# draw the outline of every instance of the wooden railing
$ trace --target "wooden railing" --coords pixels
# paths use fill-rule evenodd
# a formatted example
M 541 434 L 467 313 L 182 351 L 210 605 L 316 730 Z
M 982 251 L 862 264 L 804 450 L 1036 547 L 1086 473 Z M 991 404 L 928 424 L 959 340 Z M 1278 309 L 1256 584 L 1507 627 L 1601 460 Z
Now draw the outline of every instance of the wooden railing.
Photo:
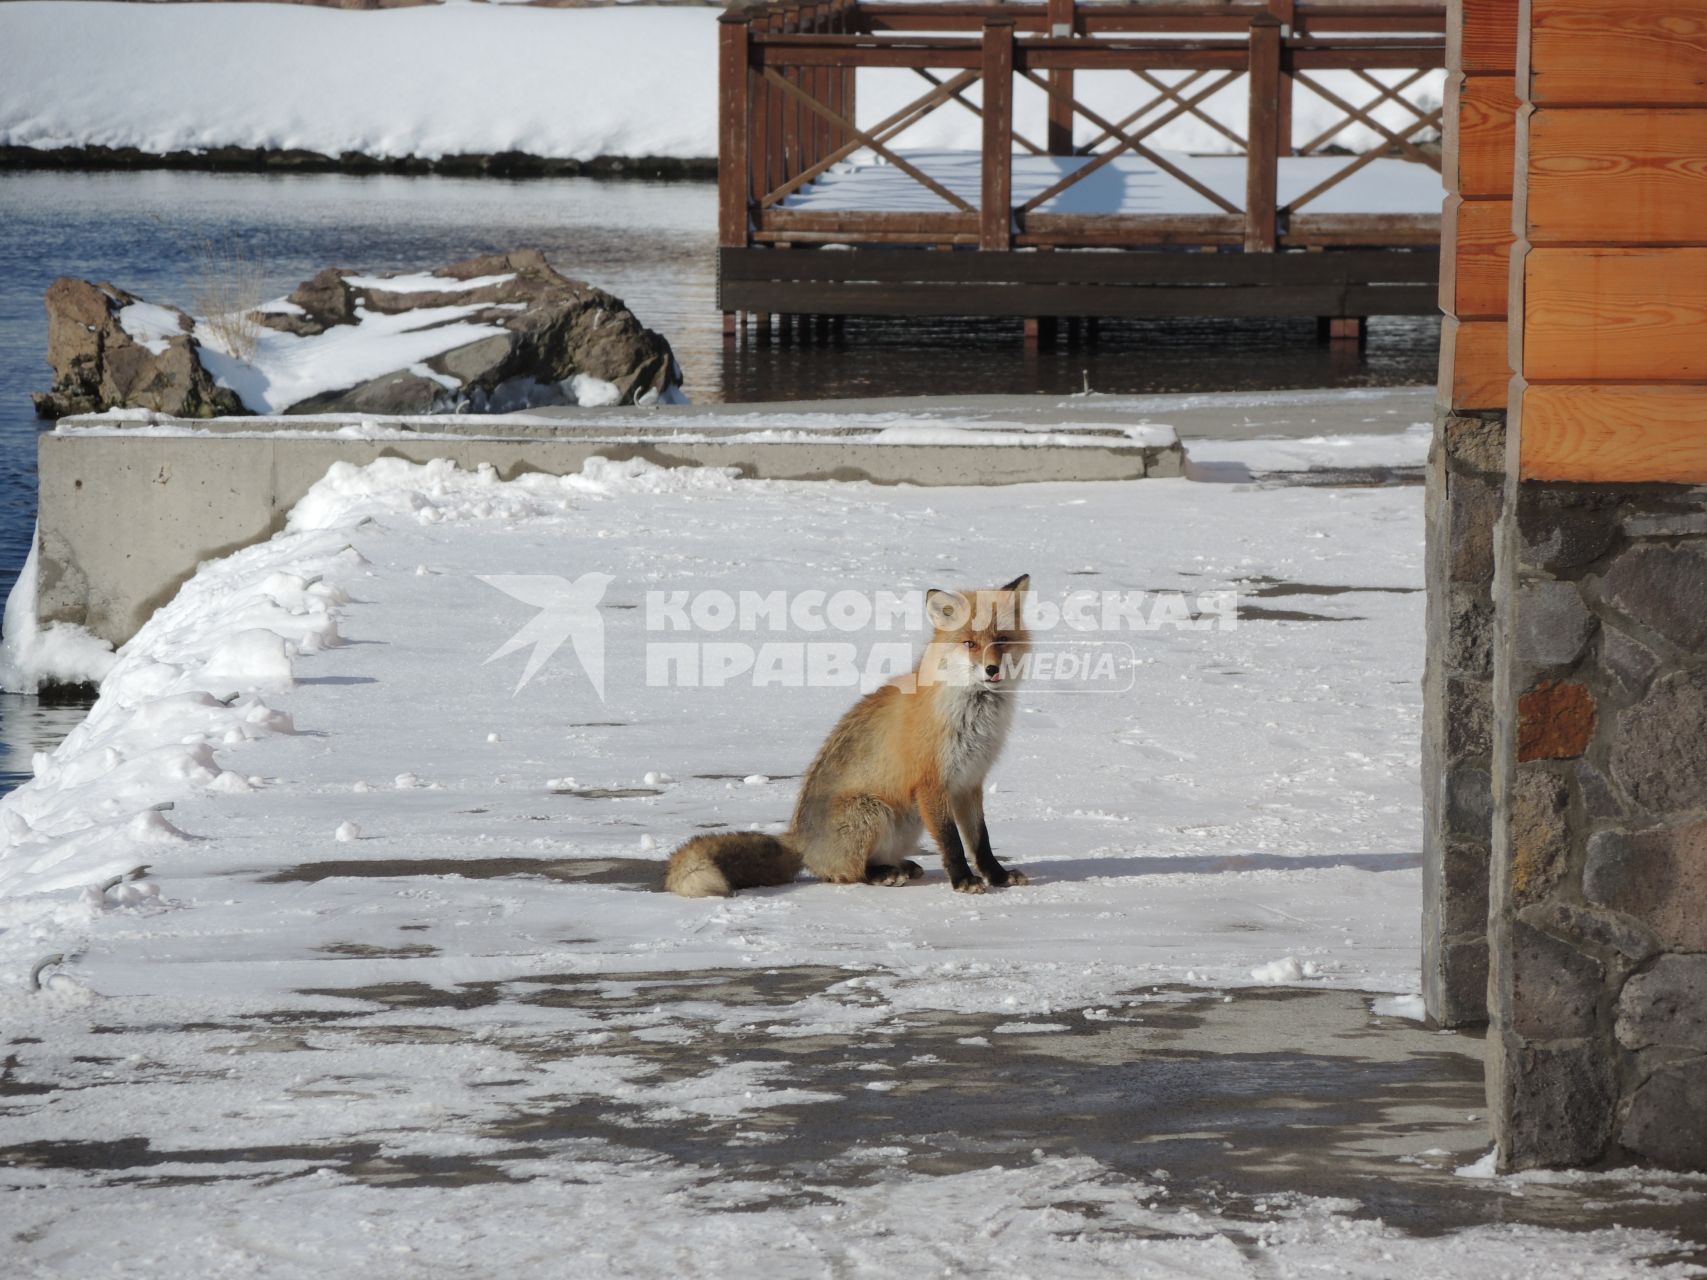
M 1406 246 L 1438 242 L 1438 214 L 1316 213 L 1311 206 L 1378 158 L 1397 156 L 1439 169 L 1440 106 L 1420 99 L 1418 85 L 1444 62 L 1445 7 L 1415 0 L 1289 0 L 1131 4 L 1110 3 L 912 4 L 824 0 L 818 3 L 768 3 L 724 14 L 720 31 L 720 243 L 725 247 L 836 242 L 962 245 L 997 251 L 1019 247 L 1239 246 L 1257 253 L 1292 245 Z M 1206 200 L 1215 212 L 1195 215 L 1044 212 L 1051 201 L 1123 155 L 1138 156 Z M 831 211 L 789 207 L 788 199 L 860 151 L 872 153 L 938 198 L 938 211 Z M 909 158 L 897 140 L 929 115 L 951 105 L 970 110 L 982 120 L 980 188 L 975 202 Z M 1159 130 L 1186 117 L 1213 130 L 1247 162 L 1242 202 L 1202 181 L 1152 143 Z M 926 84 L 919 96 L 877 121 L 858 122 L 856 72 L 867 68 L 910 69 Z M 1344 163 L 1283 204 L 1278 199 L 1280 157 L 1321 154 L 1358 128 L 1375 134 L 1376 145 L 1344 156 Z M 1015 205 L 1013 162 L 1019 153 L 1084 156 L 1055 182 Z M 1084 102 L 1077 76 L 1106 70 L 1131 73 L 1133 108 L 1113 118 Z M 1046 94 L 1046 131 L 1040 141 L 1014 129 L 1014 88 L 1023 80 Z M 1294 137 L 1292 104 L 1300 91 L 1318 95 L 1338 116 L 1302 141 Z M 1249 86 L 1249 109 L 1243 134 L 1208 110 L 1206 101 L 1242 78 Z M 1357 102 L 1322 81 L 1326 71 L 1349 71 L 1372 97 Z M 1406 112 L 1403 124 L 1386 123 L 1374 113 L 1395 104 Z M 1073 129 L 1082 119 L 1094 137 L 1076 146 Z M 1396 81 L 1373 73 L 1408 72 Z

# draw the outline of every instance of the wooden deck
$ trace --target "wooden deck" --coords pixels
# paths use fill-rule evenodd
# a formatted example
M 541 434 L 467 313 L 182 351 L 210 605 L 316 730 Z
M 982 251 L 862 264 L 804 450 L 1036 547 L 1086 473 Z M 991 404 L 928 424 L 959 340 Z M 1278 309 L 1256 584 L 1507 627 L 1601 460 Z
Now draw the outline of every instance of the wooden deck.
M 766 4 L 724 14 L 721 27 L 719 302 L 731 340 L 755 317 L 766 333 L 771 315 L 942 315 L 1050 317 L 1433 314 L 1438 308 L 1440 213 L 1357 196 L 1381 188 L 1380 167 L 1403 163 L 1439 173 L 1442 109 L 1429 93 L 1428 73 L 1444 66 L 1445 7 L 1425 0 L 1186 0 L 1182 3 L 909 4 L 827 0 L 814 4 Z M 908 147 L 905 135 L 934 113 L 952 107 L 978 116 L 982 152 L 970 154 L 970 184 Z M 857 110 L 860 71 L 912 71 L 922 83 L 920 95 L 874 122 Z M 1212 127 L 1227 148 L 1210 167 L 1159 146 L 1157 133 L 1180 119 Z M 1099 204 L 1091 193 L 1124 165 L 1159 179 L 1153 210 Z M 1015 128 L 1014 90 L 1027 85 L 1043 92 L 1042 143 Z M 1106 91 L 1089 104 L 1084 86 L 1094 72 L 1130 76 L 1128 109 L 1111 112 Z M 1205 106 L 1216 95 L 1243 86 L 1249 99 L 1242 131 Z M 1294 129 L 1294 106 L 1306 92 L 1333 111 L 1329 128 Z M 861 190 L 901 190 L 891 201 L 835 198 L 860 184 L 859 161 L 883 167 Z M 1376 145 L 1351 152 L 1342 143 L 1360 133 Z M 1244 171 L 1227 182 L 1229 160 Z

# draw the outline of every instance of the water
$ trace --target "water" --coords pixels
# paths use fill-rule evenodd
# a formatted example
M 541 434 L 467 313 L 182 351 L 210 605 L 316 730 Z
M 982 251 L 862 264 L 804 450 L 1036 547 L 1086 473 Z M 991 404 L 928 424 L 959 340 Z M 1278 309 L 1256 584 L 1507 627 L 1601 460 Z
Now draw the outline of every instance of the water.
M 247 175 L 146 172 L 127 174 L 0 173 L 0 600 L 10 590 L 27 550 L 35 509 L 35 437 L 46 425 L 34 417 L 28 393 L 48 386 L 43 291 L 59 274 L 113 282 L 150 300 L 190 307 L 202 244 L 240 239 L 271 294 L 281 294 L 329 264 L 372 270 L 420 269 L 487 252 L 537 246 L 566 274 L 584 277 L 625 299 L 644 323 L 668 335 L 684 369 L 686 391 L 697 403 L 963 392 L 1066 393 L 1083 388 L 1125 393 L 1412 384 L 1433 381 L 1439 322 L 1422 318 L 1372 322 L 1367 350 L 1348 357 L 1315 342 L 1313 321 L 1105 323 L 1096 348 L 1027 355 L 1017 322 L 850 320 L 837 344 L 725 351 L 715 301 L 715 187 L 709 183 L 582 179 L 516 181 L 397 176 Z M 8 769 L 56 741 L 77 711 L 0 695 L 0 754 Z

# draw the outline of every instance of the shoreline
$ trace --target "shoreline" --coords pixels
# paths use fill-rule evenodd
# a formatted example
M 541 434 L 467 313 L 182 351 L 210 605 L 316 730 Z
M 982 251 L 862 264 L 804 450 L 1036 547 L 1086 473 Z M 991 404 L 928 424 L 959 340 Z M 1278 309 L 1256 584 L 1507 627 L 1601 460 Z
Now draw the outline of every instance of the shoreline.
M 382 157 L 353 151 L 332 155 L 305 149 L 277 149 L 228 146 L 191 151 L 151 152 L 129 147 L 83 146 L 52 148 L 0 145 L 0 172 L 121 172 L 156 170 L 261 173 L 335 173 L 353 175 L 379 175 L 526 178 L 588 177 L 694 181 L 713 181 L 718 170 L 716 157 L 685 157 L 602 155 L 583 160 L 517 152 L 453 154 L 434 158 L 416 156 Z

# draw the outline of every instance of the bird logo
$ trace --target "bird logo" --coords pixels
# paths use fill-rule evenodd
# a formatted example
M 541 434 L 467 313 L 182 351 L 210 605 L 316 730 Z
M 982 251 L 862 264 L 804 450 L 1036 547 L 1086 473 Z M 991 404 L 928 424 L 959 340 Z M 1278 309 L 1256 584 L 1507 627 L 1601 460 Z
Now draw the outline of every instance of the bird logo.
M 512 695 L 518 694 L 567 640 L 603 704 L 605 700 L 604 673 L 604 621 L 598 606 L 614 576 L 600 572 L 587 572 L 571 582 L 555 575 L 481 575 L 479 580 L 540 611 L 487 658 L 483 666 L 531 645 L 532 651 Z

